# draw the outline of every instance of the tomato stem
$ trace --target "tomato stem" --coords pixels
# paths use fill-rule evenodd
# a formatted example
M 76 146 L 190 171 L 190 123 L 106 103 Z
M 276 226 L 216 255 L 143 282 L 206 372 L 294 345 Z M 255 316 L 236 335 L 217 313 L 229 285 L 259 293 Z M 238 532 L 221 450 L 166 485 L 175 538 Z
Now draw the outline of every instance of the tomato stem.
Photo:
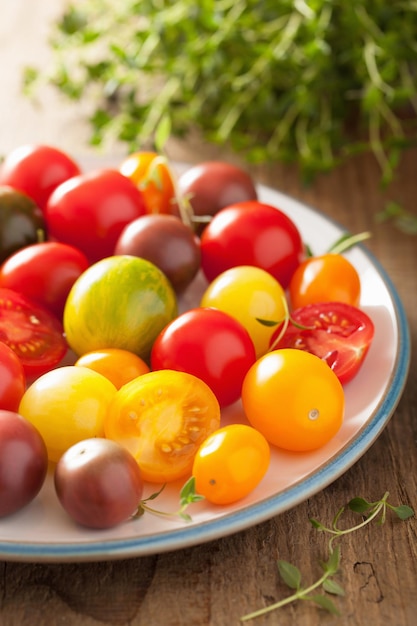
M 371 233 L 367 231 L 356 234 L 357 235 L 346 234 L 341 237 L 329 248 L 328 253 L 335 254 L 340 254 L 346 251 L 361 242 L 370 238 L 371 237 Z

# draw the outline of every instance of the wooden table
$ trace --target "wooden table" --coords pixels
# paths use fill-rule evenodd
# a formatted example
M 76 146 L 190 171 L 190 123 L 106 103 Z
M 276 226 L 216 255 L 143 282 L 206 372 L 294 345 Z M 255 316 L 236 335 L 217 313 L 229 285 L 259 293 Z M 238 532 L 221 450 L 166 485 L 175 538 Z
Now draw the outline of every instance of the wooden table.
M 288 595 L 288 589 L 279 579 L 276 562 L 279 557 L 298 565 L 306 583 L 315 581 L 321 572 L 318 561 L 326 556 L 326 537 L 312 528 L 308 521 L 312 516 L 328 524 L 338 508 L 357 494 L 376 501 L 388 490 L 392 504 L 407 503 L 417 509 L 417 456 L 416 452 L 417 396 L 417 363 L 413 355 L 408 382 L 402 398 L 389 424 L 380 437 L 355 465 L 326 489 L 295 508 L 243 532 L 198 546 L 164 554 L 111 562 L 55 564 L 0 562 L 0 625 L 5 626 L 99 626 L 235 626 L 243 614 L 274 602 Z M 383 625 L 410 626 L 415 623 L 417 606 L 416 518 L 401 522 L 389 515 L 385 526 L 372 525 L 341 540 L 342 566 L 337 579 L 346 591 L 346 597 L 335 600 L 342 614 L 338 618 L 307 602 L 300 602 L 249 623 L 311 626 L 337 624 L 348 626 Z M 372 230 L 372 237 L 368 245 L 392 279 L 404 304 L 410 325 L 412 350 L 417 348 L 417 238 L 402 233 L 389 224 L 377 224 L 375 217 L 388 196 L 400 201 L 410 210 L 414 210 L 417 196 L 416 153 L 411 151 L 403 157 L 396 181 L 385 195 L 379 189 L 379 173 L 372 157 L 360 157 L 327 176 L 322 176 L 309 188 L 304 188 L 295 170 L 275 164 L 251 170 L 257 179 L 320 209 L 353 232 Z M 55 94 L 45 94 L 43 108 L 35 108 L 21 97 L 18 87 L 19 68 L 25 63 L 48 58 L 45 42 L 47 20 L 58 12 L 62 3 L 52 0 L 37 3 L 36 10 L 30 0 L 8 0 L 2 11 L 0 47 L 0 111 L 1 117 L 0 154 L 22 143 L 43 141 L 55 144 L 75 155 L 91 153 L 86 144 L 88 130 L 81 120 L 81 109 L 63 104 Z M 230 158 L 219 150 L 202 146 L 172 143 L 169 156 L 192 163 L 209 157 Z

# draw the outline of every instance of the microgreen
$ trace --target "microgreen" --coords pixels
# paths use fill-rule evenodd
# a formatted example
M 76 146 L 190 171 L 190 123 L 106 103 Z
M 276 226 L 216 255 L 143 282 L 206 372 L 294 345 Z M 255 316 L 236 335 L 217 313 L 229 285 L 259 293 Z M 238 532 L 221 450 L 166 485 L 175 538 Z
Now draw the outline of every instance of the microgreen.
M 241 617 L 242 622 L 248 621 L 297 601 L 309 601 L 313 603 L 335 615 L 340 614 L 338 609 L 328 594 L 335 596 L 344 596 L 345 592 L 342 586 L 333 578 L 340 569 L 341 556 L 339 547 L 333 545 L 335 540 L 360 530 L 373 521 L 377 522 L 381 525 L 385 523 L 387 511 L 392 511 L 400 520 L 406 520 L 414 515 L 413 509 L 406 505 L 395 506 L 388 503 L 389 494 L 387 491 L 379 501 L 369 502 L 361 497 L 352 498 L 347 505 L 340 508 L 335 515 L 329 527 L 315 519 L 310 519 L 311 524 L 317 531 L 326 533 L 330 535 L 328 543 L 328 559 L 319 563 L 324 573 L 313 583 L 304 587 L 302 580 L 302 574 L 296 566 L 284 560 L 278 560 L 278 568 L 281 579 L 294 593 L 275 603 Z M 346 528 L 341 528 L 339 524 L 347 508 L 362 516 L 362 522 Z M 320 589 L 323 593 L 318 593 Z
M 149 506 L 148 502 L 155 500 L 162 492 L 166 488 L 164 484 L 160 489 L 141 501 L 134 517 L 139 517 L 146 512 L 159 516 L 165 517 L 170 517 L 174 518 L 178 517 L 187 522 L 193 521 L 191 517 L 186 511 L 188 506 L 204 499 L 204 497 L 196 493 L 195 488 L 195 478 L 192 477 L 186 481 L 180 491 L 179 504 L 179 509 L 172 512 L 161 511 L 150 506 Z

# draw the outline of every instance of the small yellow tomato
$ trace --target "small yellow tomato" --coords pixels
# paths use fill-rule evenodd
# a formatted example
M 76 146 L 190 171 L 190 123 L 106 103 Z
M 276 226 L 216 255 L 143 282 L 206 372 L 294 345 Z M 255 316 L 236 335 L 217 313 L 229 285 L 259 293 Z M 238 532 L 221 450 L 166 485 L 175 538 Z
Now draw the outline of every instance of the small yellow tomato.
M 214 307 L 227 313 L 239 321 L 247 330 L 254 344 L 257 357 L 263 356 L 269 349 L 271 339 L 276 327 L 272 324 L 281 322 L 285 319 L 287 312 L 285 293 L 279 282 L 273 276 L 263 269 L 252 266 L 237 266 L 224 272 L 215 278 L 210 284 L 203 295 L 201 302 L 201 307 Z M 270 322 L 271 325 L 264 324 L 259 320 Z
M 269 466 L 270 458 L 270 447 L 264 436 L 258 431 L 248 425 L 240 424 L 232 424 L 219 429 L 207 438 L 200 447 L 194 460 L 192 473 L 195 479 L 196 492 L 204 497 L 210 502 L 216 504 L 230 504 L 243 498 L 253 491 L 263 478 Z
M 110 380 L 115 386 L 118 389 L 128 382 L 141 375 L 150 371 L 149 366 L 138 355 L 126 350 L 114 348 L 109 348 L 89 352 L 81 356 L 75 363 L 76 366 L 86 367 L 101 374 Z
M 56 463 L 64 452 L 73 445 L 84 439 L 104 436 L 104 421 L 108 406 L 116 392 L 116 388 L 110 380 L 89 368 L 72 366 L 65 366 L 48 372 L 33 382 L 23 395 L 19 407 L 19 413 L 29 421 L 37 428 L 44 440 L 48 451 L 48 459 Z

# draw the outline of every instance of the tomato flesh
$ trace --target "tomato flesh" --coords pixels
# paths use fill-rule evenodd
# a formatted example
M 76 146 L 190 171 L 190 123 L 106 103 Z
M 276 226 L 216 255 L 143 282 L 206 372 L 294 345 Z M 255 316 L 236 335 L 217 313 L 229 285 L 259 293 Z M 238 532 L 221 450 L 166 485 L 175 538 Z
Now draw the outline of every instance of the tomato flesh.
M 374 334 L 374 324 L 367 314 L 359 308 L 341 302 L 329 302 L 325 303 L 312 304 L 295 310 L 291 316 L 296 325 L 291 322 L 281 340 L 273 347 L 277 348 L 296 348 L 309 352 L 318 356 L 328 364 L 343 384 L 347 383 L 356 375 L 362 364 L 371 344 Z
M 145 374 L 128 383 L 118 390 L 108 408 L 104 428 L 106 437 L 117 442 L 129 450 L 138 463 L 144 480 L 157 483 L 171 482 L 190 474 L 194 457 L 199 447 L 206 437 L 220 426 L 220 408 L 215 396 L 205 383 L 191 374 L 169 370 L 162 370 Z
M 55 316 L 46 309 L 19 293 L 6 288 L 0 288 L 0 340 L 9 346 L 17 355 L 21 361 L 27 377 L 31 378 L 47 371 L 59 363 L 67 351 L 67 344 L 64 337 L 61 323 Z

